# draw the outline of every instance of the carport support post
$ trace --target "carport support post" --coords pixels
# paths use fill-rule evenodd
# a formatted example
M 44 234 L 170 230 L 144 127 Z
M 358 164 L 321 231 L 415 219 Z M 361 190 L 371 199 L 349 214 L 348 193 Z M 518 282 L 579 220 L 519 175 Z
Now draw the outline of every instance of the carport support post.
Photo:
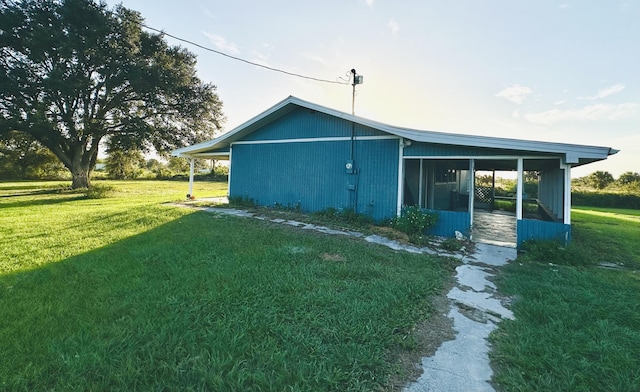
M 516 199 L 517 197 L 516 216 L 517 220 L 523 220 L 523 185 L 524 180 L 523 165 L 523 158 L 518 158 L 517 163 L 517 194 Z
M 188 193 L 191 197 L 193 195 L 193 191 L 194 173 L 194 158 L 190 158 L 190 163 L 189 182 L 189 189 Z
M 564 194 L 563 223 L 569 226 L 571 223 L 571 164 L 564 164 Z
M 470 230 L 469 237 L 472 241 L 473 237 L 474 211 L 475 195 L 475 160 L 470 158 L 469 163 L 469 170 L 470 174 L 469 179 L 469 201 L 468 208 L 470 216 Z

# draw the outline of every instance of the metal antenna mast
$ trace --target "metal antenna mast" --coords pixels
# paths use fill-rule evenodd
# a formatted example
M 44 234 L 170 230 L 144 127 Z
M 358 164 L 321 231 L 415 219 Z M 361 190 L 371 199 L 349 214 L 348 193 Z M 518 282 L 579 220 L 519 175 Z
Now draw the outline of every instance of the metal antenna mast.
M 353 75 L 353 80 L 352 87 L 353 85 L 352 94 L 352 115 L 355 115 L 355 89 L 356 85 L 364 83 L 363 82 L 363 76 L 361 75 L 357 75 L 356 70 L 352 68 L 351 72 Z

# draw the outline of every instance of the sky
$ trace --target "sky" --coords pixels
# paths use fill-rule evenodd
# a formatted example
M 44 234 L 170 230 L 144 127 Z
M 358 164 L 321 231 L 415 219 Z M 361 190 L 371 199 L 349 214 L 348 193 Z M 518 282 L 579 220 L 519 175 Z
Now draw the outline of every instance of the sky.
M 108 0 L 110 7 L 119 4 L 140 12 L 147 25 L 167 33 L 255 63 L 329 81 L 348 80 L 351 68 L 363 77 L 363 84 L 356 86 L 355 109 L 356 115 L 396 126 L 435 131 L 611 147 L 621 151 L 604 161 L 572 169 L 573 178 L 601 170 L 608 171 L 616 177 L 627 171 L 640 172 L 640 0 L 521 1 L 515 0 L 341 0 L 306 1 L 278 0 L 263 1 L 247 0 Z M 231 130 L 291 95 L 314 103 L 351 113 L 352 86 L 301 79 L 241 62 L 166 37 L 170 44 L 183 46 L 198 56 L 197 75 L 205 82 L 216 84 L 227 120 L 223 131 Z

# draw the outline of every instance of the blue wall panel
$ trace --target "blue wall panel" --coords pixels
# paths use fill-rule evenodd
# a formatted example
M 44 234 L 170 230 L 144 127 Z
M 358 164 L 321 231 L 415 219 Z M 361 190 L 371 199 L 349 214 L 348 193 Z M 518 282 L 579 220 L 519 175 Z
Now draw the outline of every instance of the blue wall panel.
M 545 221 L 524 219 L 524 220 L 517 220 L 517 245 L 519 249 L 523 242 L 531 239 L 542 240 L 558 240 L 562 243 L 565 244 L 571 240 L 571 225 L 561 223 L 549 222 Z
M 247 141 L 292 139 L 305 138 L 336 137 L 351 137 L 351 122 L 343 119 L 308 109 L 302 108 L 298 108 L 284 116 L 266 125 L 242 139 Z M 371 128 L 356 124 L 354 129 L 356 136 L 388 136 L 389 134 Z
M 354 150 L 355 164 L 358 174 L 346 174 L 345 163 L 350 159 L 350 141 L 302 143 L 246 144 L 233 144 L 232 151 L 230 196 L 253 198 L 258 205 L 268 206 L 278 205 L 293 207 L 299 205 L 303 211 L 319 211 L 330 207 L 343 209 L 356 207 L 358 212 L 368 214 L 377 220 L 395 215 L 397 195 L 397 168 L 399 151 L 397 140 L 376 140 L 372 141 L 357 141 Z
M 355 167 L 358 173 L 354 175 L 347 175 L 351 184 L 355 181 L 357 189 L 357 211 L 371 216 L 377 220 L 394 217 L 397 209 L 398 172 L 399 156 L 399 140 L 371 140 L 369 141 L 356 141 L 354 152 Z
M 437 213 L 439 216 L 435 226 L 427 234 L 446 237 L 455 237 L 455 231 L 458 231 L 468 236 L 470 229 L 470 222 L 471 220 L 469 212 L 460 212 L 440 210 L 424 210 L 431 213 Z

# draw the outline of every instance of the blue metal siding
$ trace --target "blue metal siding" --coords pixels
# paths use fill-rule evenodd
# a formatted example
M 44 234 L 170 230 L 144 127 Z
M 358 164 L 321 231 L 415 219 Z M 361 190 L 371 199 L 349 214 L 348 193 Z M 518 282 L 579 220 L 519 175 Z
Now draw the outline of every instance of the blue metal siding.
M 357 141 L 354 150 L 356 168 L 360 174 L 346 174 L 345 165 L 350 156 L 350 141 L 303 143 L 248 144 L 233 144 L 232 151 L 230 196 L 253 198 L 258 205 L 293 207 L 299 206 L 301 210 L 310 212 L 322 210 L 330 207 L 347 209 L 354 206 L 357 192 L 357 212 L 370 214 L 374 219 L 378 220 L 395 215 L 397 199 L 398 144 L 397 140 Z
M 438 219 L 435 226 L 429 230 L 428 234 L 445 237 L 455 237 L 455 231 L 458 231 L 468 236 L 470 229 L 470 224 L 471 218 L 469 212 L 459 212 L 440 210 L 425 210 L 425 211 L 438 214 Z
M 571 239 L 571 225 L 560 223 L 551 222 L 536 220 L 530 220 L 524 219 L 517 221 L 517 247 L 521 248 L 523 242 L 529 240 L 557 240 L 566 245 Z
M 404 157 L 410 157 L 429 156 L 444 157 L 448 156 L 467 157 L 503 156 L 525 155 L 548 156 L 553 154 L 535 153 L 535 154 L 526 151 L 512 150 L 497 149 L 478 147 L 471 147 L 415 142 L 404 149 Z
M 357 211 L 371 216 L 376 220 L 390 218 L 396 215 L 397 205 L 399 150 L 399 140 L 372 140 L 370 141 L 356 141 L 354 153 L 355 166 L 359 174 L 354 175 L 348 175 L 350 181 L 355 181 L 357 186 Z
M 246 141 L 271 140 L 294 139 L 304 138 L 347 137 L 351 137 L 351 122 L 332 116 L 326 114 L 303 108 L 298 108 L 284 116 L 266 125 L 242 139 Z M 387 136 L 390 134 L 357 124 L 355 124 L 355 131 L 356 137 L 361 136 Z

